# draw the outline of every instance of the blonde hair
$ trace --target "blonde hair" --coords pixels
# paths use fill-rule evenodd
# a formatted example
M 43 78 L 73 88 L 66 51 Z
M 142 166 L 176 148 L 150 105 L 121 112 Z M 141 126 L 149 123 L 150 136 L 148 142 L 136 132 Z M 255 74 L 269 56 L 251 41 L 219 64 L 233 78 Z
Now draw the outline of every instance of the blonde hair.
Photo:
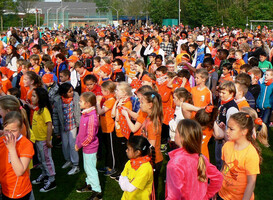
M 209 75 L 207 69 L 204 69 L 200 68 L 202 69 L 197 69 L 196 72 L 196 74 L 199 74 L 203 79 L 207 80 L 209 77 Z
M 110 81 L 106 81 L 102 83 L 101 87 L 106 90 L 107 90 L 111 93 L 114 93 L 116 89 L 116 84 L 114 82 Z
M 251 68 L 248 72 L 249 73 L 251 73 L 259 78 L 263 77 L 262 76 L 262 72 L 261 69 L 257 67 L 255 67 Z
M 237 95 L 236 94 L 236 88 L 234 83 L 230 81 L 227 81 L 223 82 L 221 85 L 220 83 L 219 90 L 219 91 L 223 90 L 227 90 L 229 93 L 233 93 L 234 94 L 233 96 Z
M 255 123 L 255 121 L 258 117 L 258 115 L 256 111 L 250 107 L 242 107 L 240 111 L 247 113 L 250 115 L 254 122 L 254 127 L 257 135 L 256 137 L 258 141 L 266 147 L 269 147 L 268 138 L 268 130 L 266 125 L 263 121 L 261 126 Z
M 86 54 L 90 54 L 92 57 L 94 55 L 94 51 L 92 47 L 84 47 L 82 51 L 82 52 Z
M 126 82 L 119 82 L 117 86 L 118 87 L 123 91 L 125 92 L 127 96 L 132 96 L 132 87 Z
M 96 95 L 92 92 L 85 92 L 81 94 L 81 96 L 84 100 L 85 102 L 90 103 L 91 107 L 94 106 L 96 106 Z
M 198 179 L 200 182 L 204 182 L 207 180 L 206 171 L 206 167 L 205 160 L 201 153 L 202 137 L 203 137 L 202 128 L 200 124 L 193 120 L 189 119 L 184 119 L 180 121 L 179 122 L 177 126 L 177 131 L 179 134 L 182 139 L 183 137 L 183 143 L 181 144 L 186 151 L 190 154 L 198 154 L 199 156 L 197 169 L 198 175 Z

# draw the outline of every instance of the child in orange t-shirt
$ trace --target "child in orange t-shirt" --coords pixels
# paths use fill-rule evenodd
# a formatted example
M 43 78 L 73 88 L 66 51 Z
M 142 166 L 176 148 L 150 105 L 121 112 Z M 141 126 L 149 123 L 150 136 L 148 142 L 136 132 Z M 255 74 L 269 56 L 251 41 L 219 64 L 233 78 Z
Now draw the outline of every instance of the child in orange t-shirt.
M 155 193 L 157 192 L 158 184 L 158 179 L 163 160 L 163 156 L 161 150 L 161 136 L 162 128 L 163 116 L 162 103 L 160 95 L 156 92 L 146 92 L 140 102 L 141 103 L 140 105 L 141 111 L 147 113 L 147 117 L 142 125 L 142 135 L 147 138 L 155 152 L 155 158 L 152 158 L 152 163 L 154 170 L 154 181 Z
M 208 143 L 210 140 L 213 134 L 213 128 L 214 122 L 216 119 L 218 113 L 218 109 L 210 104 L 203 109 L 198 110 L 195 116 L 195 119 L 202 127 L 203 136 L 201 148 L 201 153 L 208 158 L 209 161 L 210 159 L 208 145 Z
M 164 152 L 166 149 L 166 145 L 168 142 L 170 136 L 169 135 L 169 123 L 170 121 L 173 117 L 175 110 L 174 111 L 173 97 L 172 92 L 173 94 L 172 88 L 168 87 L 168 82 L 169 82 L 167 74 L 167 67 L 163 66 L 161 66 L 156 70 L 157 82 L 158 92 L 161 97 L 162 101 L 163 111 L 163 122 L 162 127 L 161 146 L 162 144 L 161 148 Z
M 8 89 L 12 88 L 12 86 L 11 82 L 7 77 L 7 73 L 6 75 L 5 70 L 1 70 L 3 69 L 1 66 L 0 70 L 1 84 L 1 89 L 6 95 L 8 90 Z
M 235 53 L 235 58 L 236 60 L 233 64 L 233 69 L 237 71 L 238 75 L 240 72 L 240 67 L 245 64 L 244 60 L 242 59 L 243 55 L 243 51 L 239 50 L 236 50 Z
M 95 56 L 97 57 L 94 57 L 93 63 L 94 61 L 94 66 L 93 71 L 94 75 L 99 76 L 100 68 L 101 58 L 99 56 Z
M 255 143 L 252 135 L 253 131 L 253 120 L 249 114 L 243 112 L 239 112 L 230 116 L 228 123 L 228 127 L 227 132 L 228 142 L 225 143 L 222 149 L 222 159 L 224 163 L 222 173 L 223 173 L 224 179 L 221 190 L 219 192 L 220 197 L 223 199 L 254 199 L 254 192 L 257 175 L 260 174 L 260 168 L 261 156 L 260 147 Z
M 107 81 L 103 83 L 102 82 L 101 89 L 102 96 L 97 96 L 97 111 L 100 116 L 100 123 L 103 135 L 106 148 L 106 156 L 105 171 L 107 175 L 109 175 L 115 172 L 114 170 L 115 164 L 115 157 L 113 153 L 113 137 L 115 134 L 114 130 L 115 124 L 114 120 L 111 115 L 113 107 L 116 101 L 115 96 L 114 96 L 116 88 L 116 84 L 111 81 Z
M 27 93 L 29 89 L 29 87 L 25 87 L 23 80 L 24 80 L 24 76 L 26 73 L 27 72 L 28 72 L 31 66 L 31 63 L 27 61 L 24 61 L 22 65 L 22 69 L 20 73 L 19 74 L 20 76 L 21 74 L 20 79 L 18 75 L 19 80 L 16 81 L 19 82 L 19 86 L 21 91 L 21 99 L 25 101 L 26 101 L 27 95 Z
M 208 78 L 208 73 L 206 69 L 198 69 L 196 72 L 195 76 L 195 80 L 196 86 L 191 89 L 191 92 L 194 106 L 199 107 L 204 107 L 208 105 L 208 104 L 212 104 L 212 94 L 210 90 L 205 86 L 205 84 Z
M 86 69 L 84 67 L 83 63 L 79 61 L 77 61 L 74 66 L 74 69 L 77 70 L 75 71 L 79 73 L 81 82 L 81 93 L 83 93 L 86 89 L 86 85 L 84 84 L 84 80 L 85 76 L 89 75 L 90 74 L 92 73 L 90 72 Z
M 250 107 L 248 102 L 247 101 L 245 97 L 246 92 L 247 94 L 248 89 L 246 85 L 245 84 L 241 84 L 237 82 L 235 84 L 236 90 L 235 103 L 236 101 L 239 110 L 241 110 L 241 108 L 246 107 Z
M 31 194 L 32 189 L 32 185 L 31 185 L 28 167 L 31 160 L 34 154 L 33 144 L 24 136 L 21 133 L 23 125 L 23 120 L 22 116 L 19 112 L 15 111 L 11 111 L 5 116 L 4 121 L 4 135 L 0 139 L 0 158 L 1 162 L 0 169 L 0 183 L 2 187 L 2 193 L 3 199 L 29 199 Z
M 114 152 L 116 160 L 116 165 L 115 167 L 116 173 L 110 176 L 114 178 L 118 177 L 124 168 L 125 165 L 128 159 L 126 155 L 126 151 L 127 147 L 126 145 L 128 140 L 130 136 L 131 131 L 129 126 L 124 115 L 122 115 L 122 111 L 125 107 L 130 110 L 132 110 L 132 103 L 130 99 L 132 95 L 132 89 L 130 85 L 128 83 L 124 82 L 120 82 L 117 84 L 116 93 L 116 97 L 118 100 L 116 101 L 114 106 L 112 110 L 112 117 L 115 118 L 115 126 L 116 136 L 114 140 L 115 142 L 114 148 Z
M 222 72 L 223 72 L 218 81 L 218 82 L 220 86 L 223 82 L 227 81 L 231 81 L 234 82 L 234 80 L 232 74 L 232 65 L 229 63 L 225 63 L 222 67 Z
M 40 69 L 41 71 L 40 62 L 40 57 L 38 55 L 34 54 L 32 55 L 31 55 L 29 59 L 32 66 L 30 69 L 30 71 L 34 71 L 35 73 L 39 75 Z

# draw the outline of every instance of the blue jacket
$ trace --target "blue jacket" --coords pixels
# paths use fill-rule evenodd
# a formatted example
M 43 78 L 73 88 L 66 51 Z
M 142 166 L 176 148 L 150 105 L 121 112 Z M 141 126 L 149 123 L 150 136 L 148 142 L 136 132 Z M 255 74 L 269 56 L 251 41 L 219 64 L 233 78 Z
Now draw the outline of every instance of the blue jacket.
M 61 71 L 64 71 L 62 70 L 67 69 L 67 65 L 66 62 L 62 62 L 58 67 L 58 63 L 57 65 L 54 69 L 53 72 L 55 73 L 59 80 L 60 82 L 59 76 Z
M 257 102 L 257 107 L 260 109 L 272 108 L 273 104 L 273 83 L 272 83 L 268 86 L 264 85 L 266 84 L 265 83 L 261 84 L 261 91 L 258 97 Z

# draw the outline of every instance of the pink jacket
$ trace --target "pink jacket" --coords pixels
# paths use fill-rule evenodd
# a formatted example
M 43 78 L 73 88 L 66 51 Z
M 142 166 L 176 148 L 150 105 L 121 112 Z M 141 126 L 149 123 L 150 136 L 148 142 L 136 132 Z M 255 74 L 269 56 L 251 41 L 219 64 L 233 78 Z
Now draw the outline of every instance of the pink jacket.
M 99 119 L 97 115 L 96 109 L 92 109 L 92 110 L 88 112 L 88 111 L 82 114 L 80 121 L 79 131 L 76 139 L 76 143 L 79 149 L 83 147 L 83 152 L 86 154 L 92 154 L 97 152 L 99 144 L 98 138 L 97 136 L 99 124 Z
M 169 153 L 170 160 L 167 165 L 166 191 L 165 199 L 170 200 L 206 200 L 214 196 L 220 189 L 222 185 L 223 177 L 220 171 L 205 158 L 207 179 L 210 179 L 210 183 L 208 185 L 208 181 L 204 182 L 200 182 L 198 179 L 198 175 L 197 170 L 199 155 L 197 154 L 189 154 L 184 148 L 179 148 Z

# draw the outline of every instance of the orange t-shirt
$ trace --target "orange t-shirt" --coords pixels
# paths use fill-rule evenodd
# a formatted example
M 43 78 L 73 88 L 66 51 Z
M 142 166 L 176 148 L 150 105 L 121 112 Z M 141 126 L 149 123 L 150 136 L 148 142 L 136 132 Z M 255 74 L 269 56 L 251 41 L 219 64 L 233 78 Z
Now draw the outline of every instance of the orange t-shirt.
M 208 104 L 212 104 L 212 94 L 210 90 L 206 87 L 205 87 L 201 90 L 200 90 L 196 87 L 198 86 L 191 88 L 191 92 L 194 106 L 198 107 L 202 107 L 202 108 L 208 105 Z
M 12 84 L 10 80 L 6 78 L 4 81 L 2 78 L 2 89 L 5 94 L 7 94 L 8 89 L 12 88 Z
M 26 101 L 27 97 L 27 92 L 28 94 L 29 87 L 25 87 L 23 81 L 24 74 L 23 76 L 22 74 L 22 78 L 21 76 L 19 84 L 20 85 L 21 95 L 21 99 L 25 101 Z
M 84 83 L 84 78 L 88 75 L 93 74 L 90 72 L 85 69 L 85 70 L 81 76 L 80 74 L 81 86 L 81 92 L 83 93 L 86 89 L 86 85 Z
M 0 182 L 2 186 L 2 191 L 5 196 L 16 199 L 17 198 L 21 198 L 31 192 L 32 188 L 31 182 L 30 181 L 29 174 L 28 170 L 25 171 L 23 175 L 18 177 L 15 173 L 12 167 L 12 165 L 10 159 L 9 152 L 3 141 L 4 137 L 0 137 L 0 158 L 1 162 L 0 167 Z M 32 159 L 33 155 L 34 155 L 34 151 L 32 143 L 24 136 L 20 136 L 22 137 L 16 142 L 16 149 L 18 157 L 26 157 Z
M 219 190 L 219 195 L 226 200 L 243 199 L 244 194 L 247 184 L 247 175 L 255 175 L 260 174 L 259 160 L 259 156 L 254 146 L 250 143 L 245 149 L 241 150 L 236 150 L 234 147 L 234 142 L 226 142 L 222 149 L 222 159 L 224 162 L 224 167 L 222 171 L 224 178 L 220 192 Z M 252 200 L 254 199 L 254 194 L 253 192 L 251 199 Z
M 29 90 L 28 90 L 27 94 L 26 101 L 27 102 L 32 105 L 32 100 L 31 100 L 33 89 Z M 34 112 L 34 110 L 32 109 L 30 109 L 30 124 L 32 124 L 32 120 Z
M 122 112 L 122 109 L 117 107 L 119 115 L 118 118 L 119 118 L 118 121 L 115 122 L 115 129 L 117 137 L 126 137 L 126 139 L 129 139 L 130 133 L 131 132 L 125 117 L 123 116 L 121 112 Z M 129 98 L 129 100 L 126 101 L 122 106 L 123 106 L 131 110 L 132 110 L 132 103 Z M 117 117 L 116 118 L 117 120 Z
M 242 109 L 240 108 L 246 107 L 250 107 L 248 102 L 246 101 L 248 100 L 243 100 L 239 102 L 236 102 L 239 109 L 240 110 Z
M 201 148 L 201 153 L 208 158 L 209 161 L 209 156 L 208 143 L 213 134 L 213 129 L 206 128 L 201 132 L 203 132 L 203 136 Z
M 142 124 L 143 124 L 148 115 L 148 114 L 144 112 L 141 110 L 139 110 L 137 120 L 136 118 L 136 122 L 138 122 Z M 141 135 L 141 128 L 135 132 L 134 135 L 139 135 L 137 136 Z
M 37 75 L 39 75 L 40 67 L 38 64 L 36 67 L 34 67 L 30 68 L 30 71 L 34 71 Z
M 158 89 L 158 93 L 159 93 L 162 99 L 163 115 L 163 123 L 167 125 L 168 125 L 170 120 L 174 118 L 173 117 L 175 111 L 173 107 L 173 102 L 172 89 L 168 87 L 167 86 L 168 81 L 166 81 L 162 84 L 157 84 Z
M 218 82 L 219 82 L 219 85 L 226 81 L 230 81 L 234 82 L 233 78 L 230 73 L 224 76 L 223 74 L 222 74 Z
M 159 127 L 157 129 L 155 128 L 153 123 L 148 116 L 144 122 L 142 128 L 142 135 L 148 139 L 149 140 L 155 140 L 155 163 L 158 163 L 162 161 L 163 159 L 163 155 L 162 155 L 160 147 L 161 147 L 161 125 L 159 122 Z
M 100 115 L 100 121 L 103 134 L 104 133 L 110 133 L 114 131 L 115 124 L 114 120 L 111 116 L 112 109 L 114 105 L 116 100 L 115 99 L 113 95 L 112 97 L 108 98 L 104 103 L 102 107 L 105 108 L 105 107 L 110 109 L 102 115 Z

